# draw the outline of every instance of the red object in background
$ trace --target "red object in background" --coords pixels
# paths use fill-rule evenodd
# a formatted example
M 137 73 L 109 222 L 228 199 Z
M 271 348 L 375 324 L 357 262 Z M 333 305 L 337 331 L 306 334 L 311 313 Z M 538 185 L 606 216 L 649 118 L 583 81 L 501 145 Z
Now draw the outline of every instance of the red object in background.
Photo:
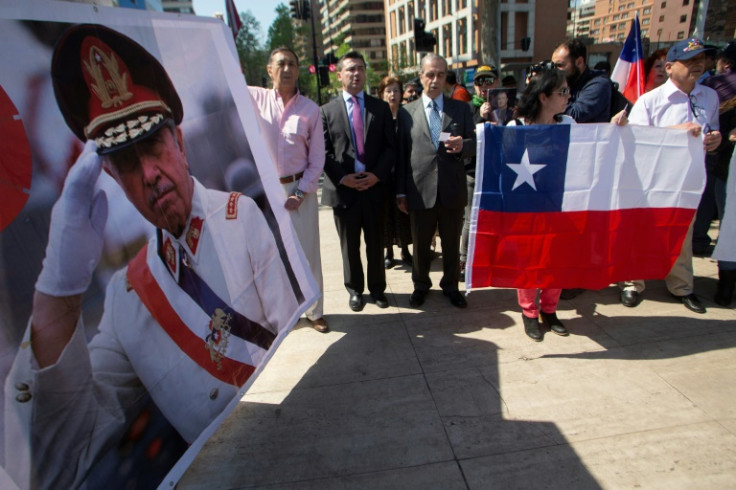
M 328 67 L 329 71 L 334 73 L 335 72 L 337 71 L 336 64 L 329 64 Z
M 310 74 L 314 74 L 316 73 L 316 69 L 315 65 L 310 65 L 308 69 L 308 70 Z
M 227 25 L 229 26 L 232 32 L 234 40 L 237 40 L 238 33 L 242 28 L 242 22 L 239 13 L 238 13 L 233 0 L 226 0 Z
M 13 103 L 0 86 L 0 231 L 6 228 L 15 218 L 23 208 L 28 199 L 30 193 L 32 164 L 30 147 L 22 121 L 18 112 Z

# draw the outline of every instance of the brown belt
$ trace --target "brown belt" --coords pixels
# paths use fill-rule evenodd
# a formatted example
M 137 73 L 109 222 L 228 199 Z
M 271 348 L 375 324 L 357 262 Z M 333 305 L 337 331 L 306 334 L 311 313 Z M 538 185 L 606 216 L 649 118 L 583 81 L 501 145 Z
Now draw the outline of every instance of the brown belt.
M 304 173 L 305 172 L 300 172 L 298 173 L 293 175 L 282 177 L 279 178 L 281 184 L 287 184 L 293 182 L 302 178 Z

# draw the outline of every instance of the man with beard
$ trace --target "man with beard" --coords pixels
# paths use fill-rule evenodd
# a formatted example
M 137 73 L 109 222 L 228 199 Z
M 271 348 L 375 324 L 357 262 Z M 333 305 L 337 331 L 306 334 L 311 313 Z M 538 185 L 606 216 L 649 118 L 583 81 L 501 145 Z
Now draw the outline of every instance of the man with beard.
M 570 115 L 577 123 L 610 122 L 611 88 L 611 81 L 605 77 L 590 70 L 586 64 L 587 49 L 579 39 L 574 39 L 560 44 L 553 53 L 552 62 L 561 70 L 566 72 L 571 95 L 565 114 Z

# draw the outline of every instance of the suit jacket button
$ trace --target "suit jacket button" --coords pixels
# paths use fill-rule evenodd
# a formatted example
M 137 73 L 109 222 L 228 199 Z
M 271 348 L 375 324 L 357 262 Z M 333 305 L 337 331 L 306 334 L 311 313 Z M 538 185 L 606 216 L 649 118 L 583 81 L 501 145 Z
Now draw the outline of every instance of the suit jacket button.
M 18 382 L 15 386 L 16 390 L 21 391 L 29 391 L 29 385 L 27 384 L 22 382 Z
M 219 390 L 217 388 L 213 388 L 209 395 L 209 398 L 212 400 L 218 399 L 217 398 L 219 394 Z
M 16 396 L 16 400 L 21 403 L 25 403 L 31 400 L 32 396 L 29 392 L 22 392 Z

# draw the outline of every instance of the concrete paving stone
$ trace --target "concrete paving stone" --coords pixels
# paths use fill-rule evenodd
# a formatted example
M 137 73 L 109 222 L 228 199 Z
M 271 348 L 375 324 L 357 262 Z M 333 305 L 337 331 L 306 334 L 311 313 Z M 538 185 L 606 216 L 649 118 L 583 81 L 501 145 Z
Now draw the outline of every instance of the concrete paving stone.
M 693 364 L 692 372 L 680 372 L 675 373 L 658 371 L 661 377 L 706 413 L 715 419 L 731 418 L 736 417 L 736 406 L 733 401 L 736 397 L 736 366 L 725 364 L 718 368 L 705 368 L 701 361 Z
M 717 423 L 712 422 L 647 431 L 567 445 L 568 444 L 460 461 L 470 489 L 502 488 L 509 489 L 547 488 L 552 489 L 640 488 L 655 489 L 734 488 L 734 473 L 736 469 L 736 438 Z
M 519 451 L 461 460 L 460 464 L 470 490 L 486 490 L 490 489 L 519 490 L 535 489 L 586 490 L 604 488 L 589 471 L 572 446 L 564 444 Z
M 360 316 L 360 323 L 352 323 L 353 315 L 332 315 L 328 318 L 332 331 L 326 334 L 313 333 L 324 337 L 339 336 L 329 347 L 320 358 L 315 360 L 310 370 L 303 375 L 298 389 L 334 384 L 402 376 L 421 373 L 421 368 L 405 329 L 385 317 L 396 317 L 389 313 L 382 315 Z M 310 349 L 308 344 L 292 350 L 292 356 L 297 357 L 305 350 Z M 312 335 L 307 336 L 312 342 L 320 343 L 324 340 Z
M 364 489 L 369 490 L 379 489 L 384 490 L 424 490 L 434 488 L 446 490 L 463 490 L 467 488 L 457 462 L 453 461 L 444 463 L 431 464 L 372 473 L 344 476 L 328 479 L 311 480 L 293 483 L 272 485 L 264 485 L 256 487 L 265 490 L 343 490 L 347 489 L 358 490 Z
M 427 381 L 431 393 L 443 422 L 455 454 L 460 459 L 484 455 L 518 451 L 535 447 L 544 447 L 557 443 L 553 435 L 555 431 L 554 425 L 541 422 L 523 422 L 508 420 L 504 417 L 505 407 L 497 390 L 498 373 L 478 370 L 462 370 L 427 374 Z
M 574 444 L 575 449 L 591 473 L 607 488 L 685 489 L 700 488 L 724 489 L 736 487 L 734 476 L 736 469 L 736 437 L 717 422 L 703 423 L 664 428 Z
M 312 366 L 316 364 L 328 349 L 346 334 L 339 332 L 330 332 L 326 334 L 319 333 L 309 326 L 305 319 L 301 319 L 298 325 L 283 341 L 269 362 L 269 366 L 288 366 L 288 369 L 264 369 L 257 378 L 246 394 L 246 398 L 250 394 L 267 392 L 288 393 L 297 385 Z
M 736 418 L 732 418 L 730 419 L 725 419 L 719 420 L 719 423 L 733 435 L 736 436 Z
M 621 360 L 611 360 L 593 365 L 585 361 L 572 362 L 563 358 L 542 358 L 504 366 L 499 377 L 499 391 L 507 410 L 507 418 L 515 420 L 538 420 L 554 422 L 561 435 L 568 441 L 586 440 L 655 428 L 700 422 L 712 420 L 708 414 L 646 366 Z
M 460 325 L 454 317 L 438 316 L 418 316 L 406 319 L 407 330 L 411 338 L 418 357 L 425 372 L 433 372 L 462 367 L 469 368 L 491 364 L 504 364 L 522 359 L 533 359 L 546 355 L 566 353 L 570 355 L 592 350 L 602 350 L 601 345 L 590 338 L 590 328 L 586 329 L 583 321 L 579 319 L 569 320 L 565 318 L 566 313 L 561 313 L 560 317 L 574 334 L 564 338 L 547 332 L 542 343 L 532 342 L 524 333 L 520 318 L 521 312 L 500 311 L 490 308 L 477 310 L 472 308 L 463 313 L 463 321 Z M 589 335 L 577 334 L 578 330 Z
M 216 431 L 181 481 L 180 487 L 208 485 L 212 488 L 227 488 L 247 484 L 252 486 L 327 478 L 429 464 L 452 460 L 453 455 L 423 376 L 405 376 L 396 378 L 292 391 L 280 404 L 241 403 Z M 221 461 L 215 472 L 205 461 Z

